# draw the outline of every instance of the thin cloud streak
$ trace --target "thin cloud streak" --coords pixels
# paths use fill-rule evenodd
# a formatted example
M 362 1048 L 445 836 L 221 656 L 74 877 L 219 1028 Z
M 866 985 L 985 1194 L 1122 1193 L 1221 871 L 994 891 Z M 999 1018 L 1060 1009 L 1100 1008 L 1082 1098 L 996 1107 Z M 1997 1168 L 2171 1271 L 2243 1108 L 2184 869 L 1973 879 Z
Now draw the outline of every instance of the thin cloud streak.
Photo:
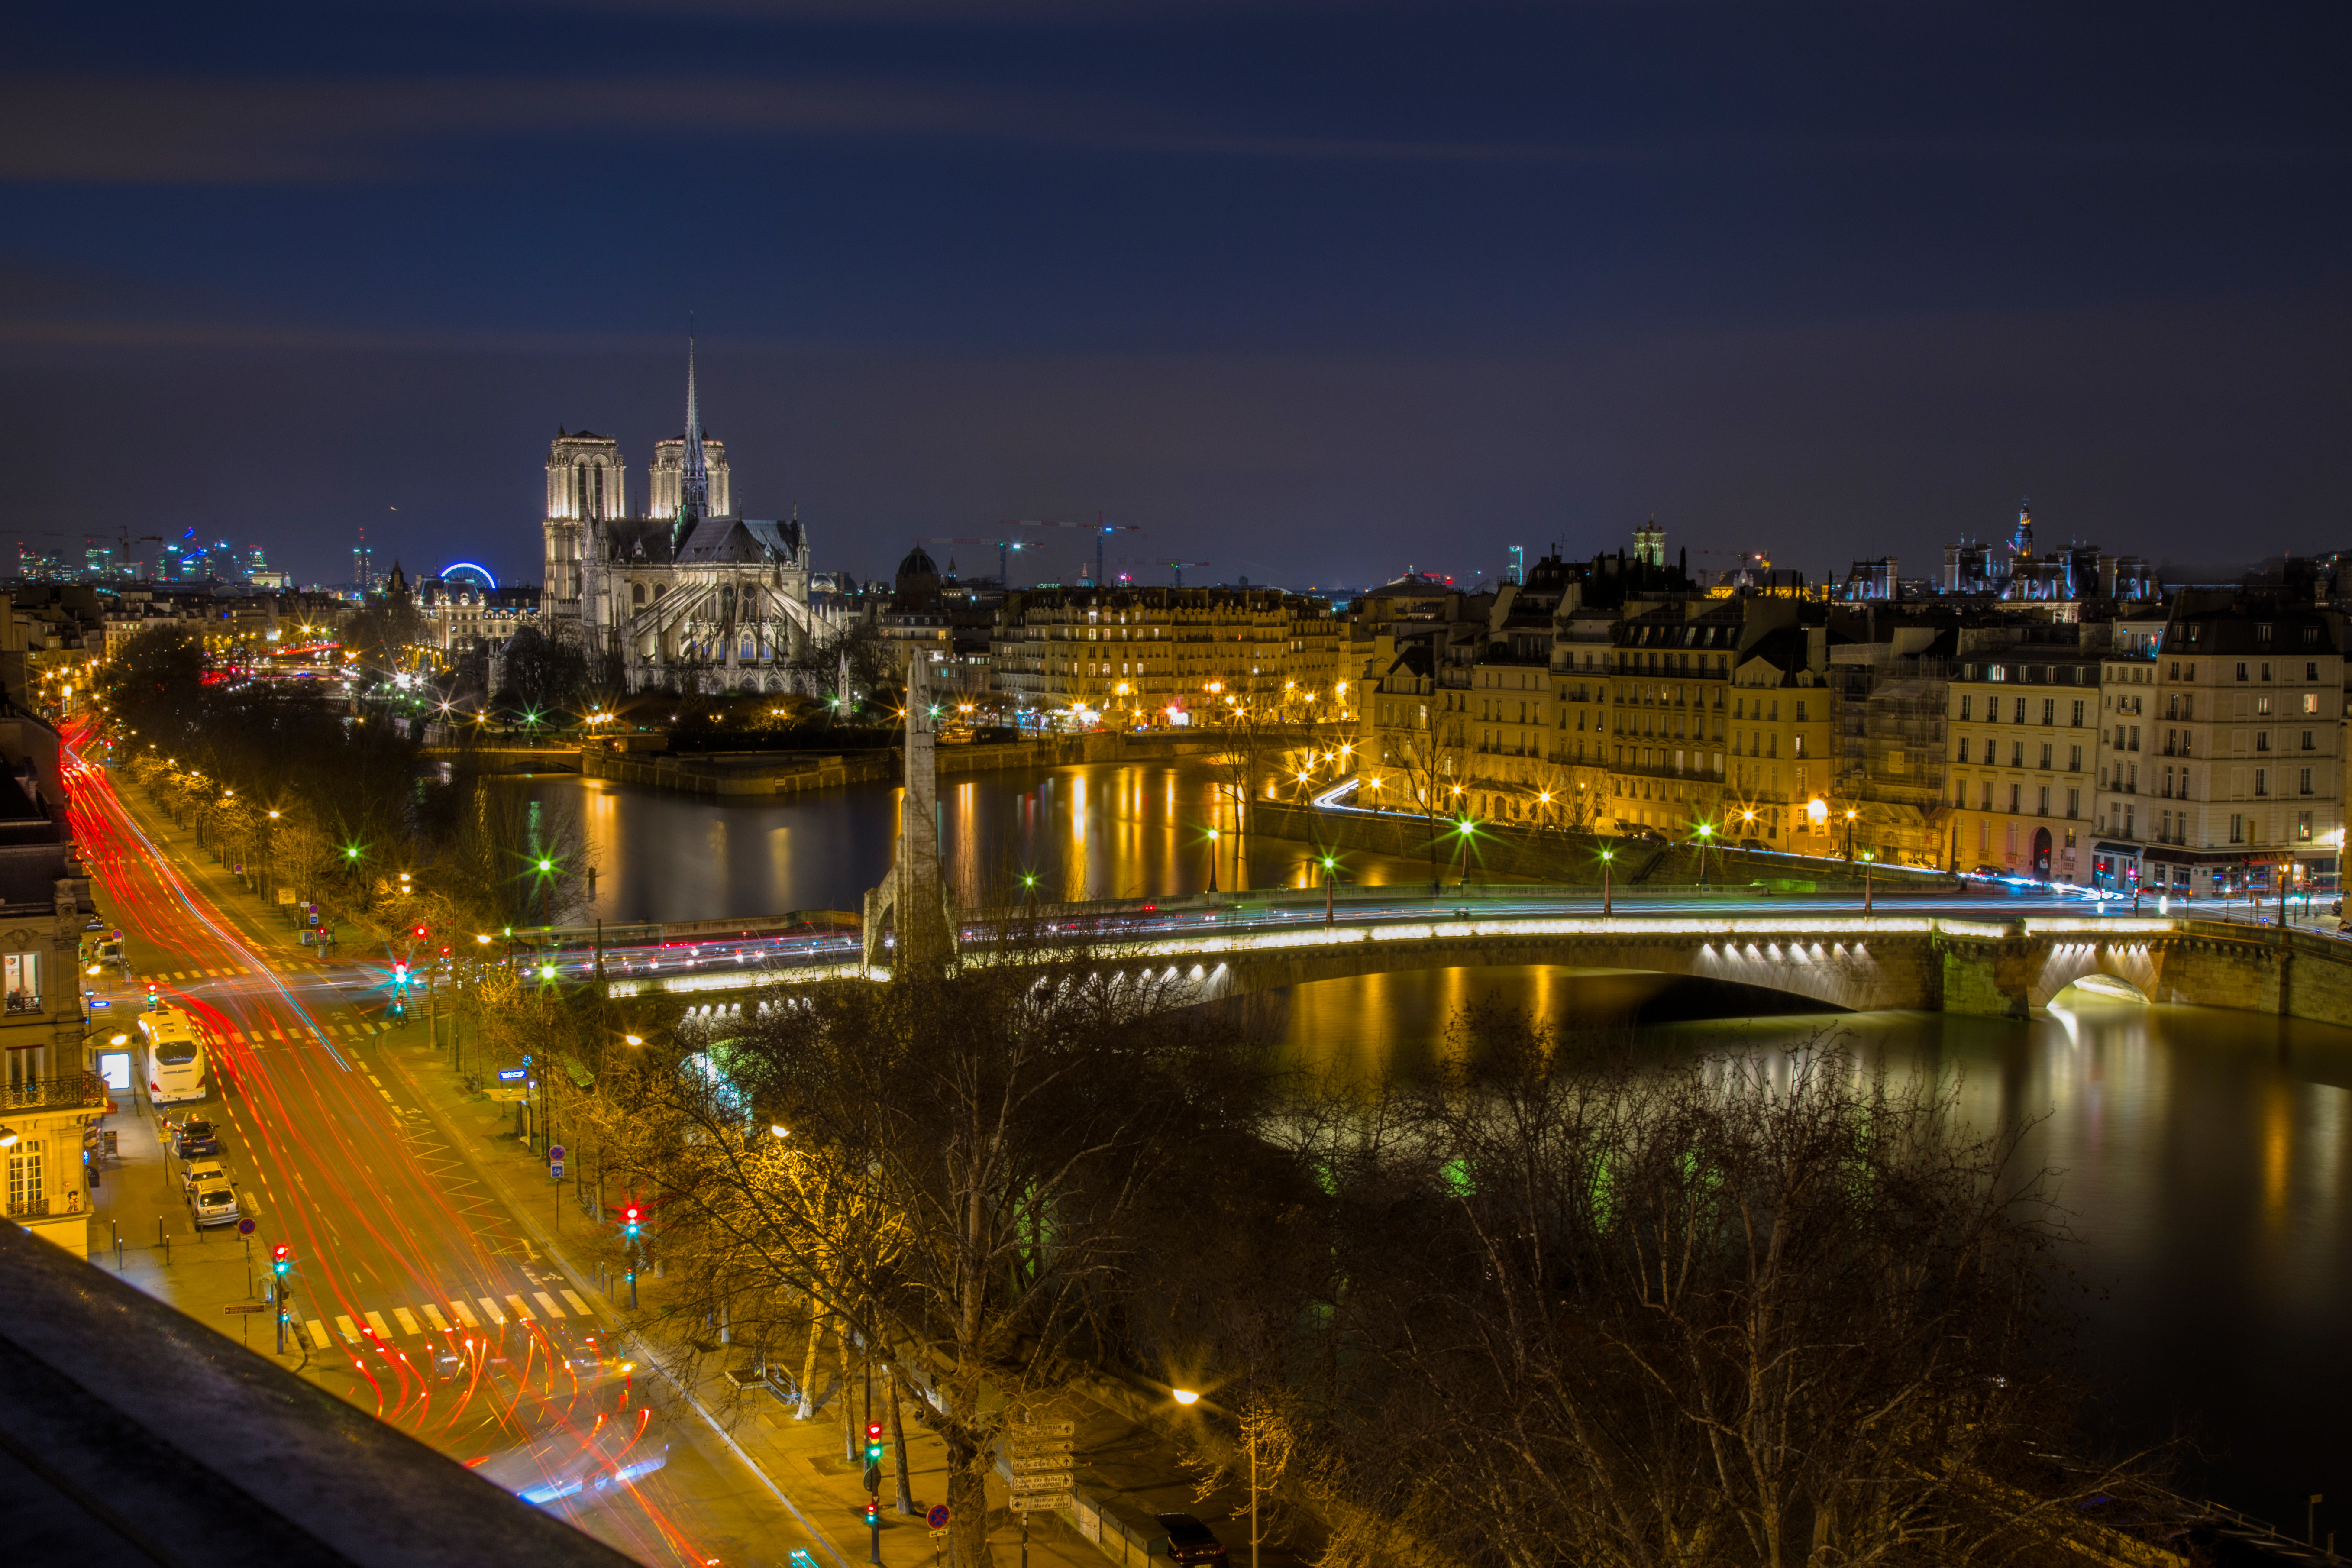
M 1756 134 L 1582 142 L 1290 135 L 1220 128 L 1127 98 L 907 82 L 724 79 L 544 79 L 501 77 L 287 80 L 104 78 L 0 79 L 0 181 L 162 184 L 340 184 L 467 177 L 446 148 L 489 140 L 522 144 L 656 136 L 759 140 L 842 137 L 989 142 L 1144 154 L 1339 162 L 1615 166 L 1665 163 L 1948 161 L 2163 164 L 2344 163 L 2352 147 L 2333 144 L 2148 139 L 1838 138 Z

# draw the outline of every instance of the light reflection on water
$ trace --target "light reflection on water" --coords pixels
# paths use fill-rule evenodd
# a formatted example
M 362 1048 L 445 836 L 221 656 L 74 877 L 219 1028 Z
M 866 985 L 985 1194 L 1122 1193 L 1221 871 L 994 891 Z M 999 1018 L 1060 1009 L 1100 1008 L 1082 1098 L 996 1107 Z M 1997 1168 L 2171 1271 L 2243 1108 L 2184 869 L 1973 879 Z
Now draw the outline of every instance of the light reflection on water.
M 1024 872 L 1036 875 L 1036 897 L 1044 900 L 1166 897 L 1202 890 L 1211 875 L 1211 828 L 1217 828 L 1215 883 L 1223 890 L 1310 884 L 1307 845 L 1268 838 L 1241 842 L 1212 766 L 1196 758 L 953 776 L 940 782 L 941 864 L 967 907 L 1016 896 Z M 536 798 L 579 808 L 598 879 L 587 918 L 613 922 L 749 917 L 814 909 L 855 910 L 888 870 L 903 791 L 894 786 L 868 786 L 757 803 L 730 803 L 572 776 L 546 775 L 516 782 Z M 1346 875 L 1367 884 L 1416 880 L 1429 874 L 1424 864 L 1360 855 L 1347 858 Z
M 1799 1048 L 1825 1031 L 1848 1042 L 1865 1062 L 1906 1073 L 1957 1074 L 1962 1110 L 1980 1129 L 2023 1127 L 2026 1167 L 2051 1169 L 2078 1246 L 2070 1261 L 2088 1286 L 2084 1363 L 2129 1428 L 2148 1434 L 2179 1428 L 2197 1437 L 2212 1457 L 2200 1475 L 2214 1495 L 2299 1532 L 2305 1494 L 2352 1495 L 2352 1444 L 2340 1415 L 2352 1397 L 2352 1236 L 2347 1232 L 2347 1097 L 2352 1097 L 2352 1031 L 2221 1009 L 2104 1005 L 2024 1023 L 1917 1013 L 1809 1015 L 1649 1023 L 1660 1011 L 1690 1010 L 1690 988 L 1662 977 L 1529 967 L 1431 971 L 1304 984 L 1272 999 L 1285 1053 L 1299 1062 L 1360 1072 L 1410 1071 L 1447 1050 L 1447 1021 L 1468 1001 L 1494 994 L 1574 1027 L 1632 1030 L 1643 1050 L 1670 1053 Z M 1700 1005 L 1741 1005 L 1720 992 Z

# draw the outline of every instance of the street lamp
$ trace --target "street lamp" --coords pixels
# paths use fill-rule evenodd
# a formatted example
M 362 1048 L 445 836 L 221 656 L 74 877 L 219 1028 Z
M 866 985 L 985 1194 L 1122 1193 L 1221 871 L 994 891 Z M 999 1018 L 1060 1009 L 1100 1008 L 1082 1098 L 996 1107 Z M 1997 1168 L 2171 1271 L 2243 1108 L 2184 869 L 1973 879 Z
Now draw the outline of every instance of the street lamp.
M 1612 848 L 1603 848 L 1598 853 L 1603 868 L 1604 918 L 1612 912 L 1612 864 L 1614 853 Z
M 1209 852 L 1209 876 L 1207 892 L 1213 895 L 1217 892 L 1217 865 L 1218 847 L 1222 830 L 1213 826 L 1208 830 Z

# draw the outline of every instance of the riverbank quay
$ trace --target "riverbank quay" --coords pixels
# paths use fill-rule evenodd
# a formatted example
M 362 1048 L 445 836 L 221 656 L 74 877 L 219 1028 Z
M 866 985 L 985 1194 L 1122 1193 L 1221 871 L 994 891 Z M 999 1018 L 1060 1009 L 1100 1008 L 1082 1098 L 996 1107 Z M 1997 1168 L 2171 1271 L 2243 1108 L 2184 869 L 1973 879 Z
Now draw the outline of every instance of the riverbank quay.
M 1360 853 L 1431 863 L 1443 883 L 1525 879 L 1594 889 L 1606 880 L 1613 886 L 1757 884 L 1772 890 L 1795 890 L 1800 883 L 1822 890 L 1860 890 L 1867 879 L 1879 895 L 1900 889 L 1948 892 L 1966 885 L 1959 876 L 1927 868 L 1740 848 L 1728 835 L 1702 845 L 1507 822 L 1467 819 L 1263 799 L 1250 804 L 1247 832 L 1311 846 L 1315 853 L 1340 857 Z
M 671 752 L 665 737 L 634 737 L 574 744 L 524 743 L 504 737 L 482 740 L 433 725 L 426 731 L 424 760 L 458 772 L 566 773 L 654 789 L 721 798 L 767 799 L 863 784 L 899 783 L 904 777 L 903 748 L 895 745 L 832 752 L 822 749 Z M 941 777 L 1199 755 L 1218 752 L 1224 743 L 1211 733 L 1096 731 L 991 743 L 944 743 L 937 749 L 937 771 Z
M 863 1520 L 866 1491 L 847 1451 L 868 1420 L 865 1386 L 830 1344 L 820 1357 L 811 1419 L 801 1419 L 792 1373 L 803 1363 L 800 1347 L 776 1347 L 776 1361 L 671 1315 L 667 1283 L 656 1269 L 639 1272 L 632 1310 L 629 1280 L 605 1268 L 601 1255 L 620 1224 L 617 1198 L 582 1176 L 594 1154 L 572 1138 L 570 1180 L 551 1176 L 545 1133 L 519 1136 L 510 1104 L 469 1088 L 425 1031 L 413 1026 L 387 1034 L 373 1047 L 388 1077 L 421 1107 L 444 1139 L 595 1311 L 600 1329 L 623 1331 L 675 1385 L 703 1440 L 746 1470 L 797 1513 L 838 1568 L 866 1561 L 871 1540 Z M 1220 1491 L 1202 1502 L 1180 1455 L 1178 1410 L 1153 1408 L 1154 1392 L 1100 1375 L 1066 1388 L 1035 1419 L 1071 1422 L 1076 1478 L 1071 1508 L 1031 1516 L 1026 1536 L 1010 1504 L 1010 1456 L 1001 1453 L 987 1489 L 991 1547 L 1010 1558 L 1024 1549 L 1039 1568 L 1099 1568 L 1105 1561 L 1143 1568 L 1159 1511 L 1194 1512 L 1232 1545 L 1246 1538 L 1225 1521 L 1246 1500 Z M 898 1513 L 895 1447 L 884 1466 L 881 1553 L 886 1563 L 928 1563 L 944 1542 L 931 1533 L 926 1514 L 946 1496 L 946 1449 L 908 1408 L 901 1419 L 913 1512 Z M 1261 1552 L 1262 1568 L 1302 1568 L 1308 1556 L 1293 1544 L 1268 1541 Z M 871 1417 L 889 1426 L 886 1385 L 877 1384 Z

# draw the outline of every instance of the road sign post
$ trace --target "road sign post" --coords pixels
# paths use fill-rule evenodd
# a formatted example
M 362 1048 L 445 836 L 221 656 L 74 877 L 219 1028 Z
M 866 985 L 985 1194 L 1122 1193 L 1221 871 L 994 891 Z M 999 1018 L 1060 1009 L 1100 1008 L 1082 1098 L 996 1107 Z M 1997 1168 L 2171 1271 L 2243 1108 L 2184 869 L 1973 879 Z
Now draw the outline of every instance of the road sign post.
M 559 1182 L 564 1177 L 566 1151 L 562 1145 L 558 1144 L 549 1147 L 549 1160 L 551 1178 Z

